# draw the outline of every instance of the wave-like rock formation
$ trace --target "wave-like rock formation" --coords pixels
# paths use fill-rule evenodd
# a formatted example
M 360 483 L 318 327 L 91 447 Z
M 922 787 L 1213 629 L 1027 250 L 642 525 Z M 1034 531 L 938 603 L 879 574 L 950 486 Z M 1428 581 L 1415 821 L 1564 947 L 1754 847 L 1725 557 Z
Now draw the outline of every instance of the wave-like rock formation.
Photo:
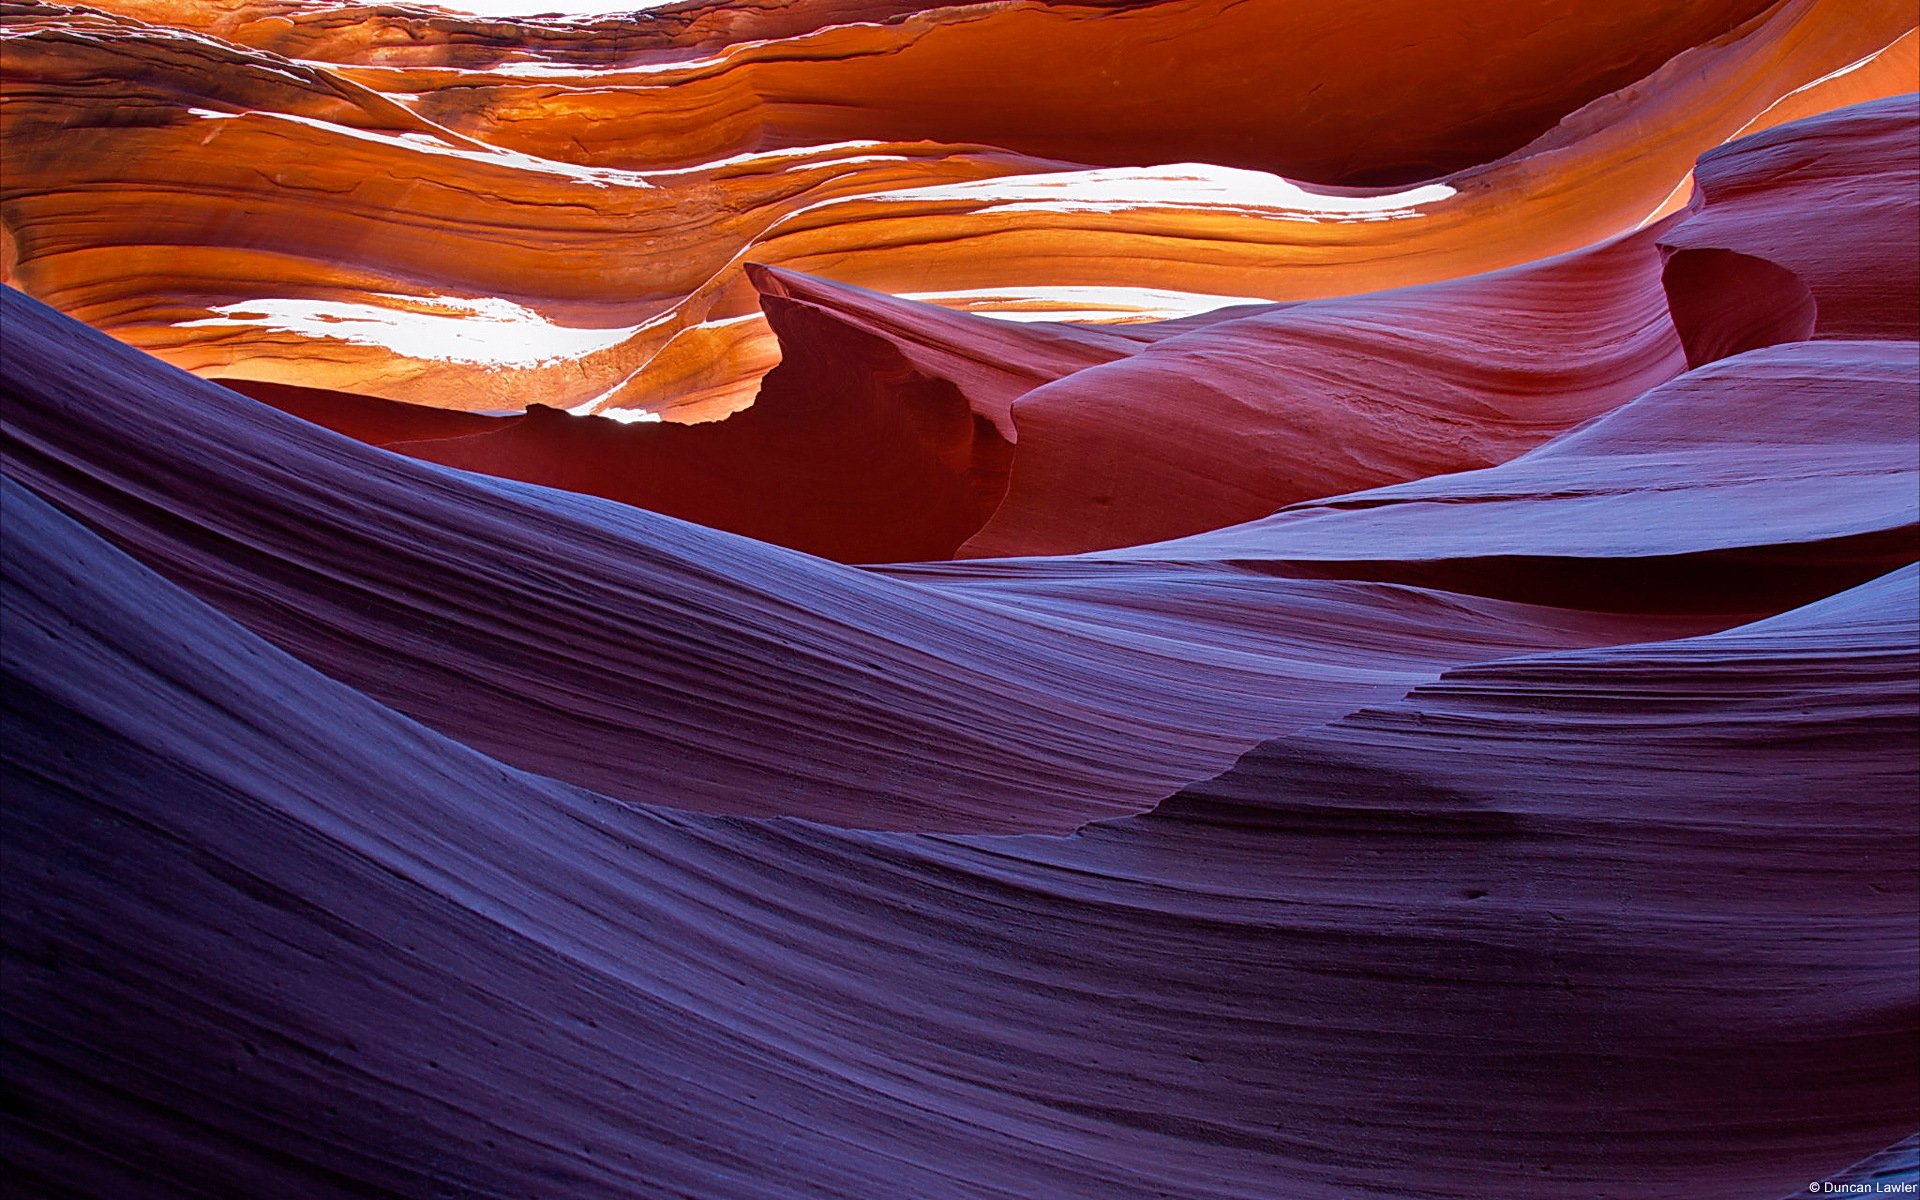
M 632 15 L 495 17 L 321 0 L 0 0 L 0 561 L 0 1077 L 9 1186 L 29 1196 L 1331 1200 L 1507 1200 L 1889 1194 L 1920 1173 L 1920 45 L 1910 4 L 1882 0 L 1303 2 L 1299 0 L 682 0 Z
M 1771 343 L 1808 337 L 1920 339 L 1920 170 L 1911 151 L 1920 96 L 1910 95 L 1804 121 L 1715 150 L 1700 160 L 1696 210 L 1659 239 L 1670 252 L 1666 273 L 1675 318 L 1688 342 L 1690 362 Z M 1728 271 L 1744 273 L 1717 281 L 1711 276 Z
M 944 6 L 911 13 L 864 12 L 800 33 L 715 43 L 711 23 L 660 15 L 586 62 L 575 52 L 589 25 L 560 38 L 417 21 L 392 12 L 342 36 L 352 12 L 309 3 L 252 9 L 122 0 L 94 9 L 9 0 L 4 85 L 8 169 L 0 200 L 9 280 L 74 315 L 203 374 L 347 391 L 473 411 L 547 406 L 710 419 L 746 405 L 778 355 L 744 267 L 759 262 L 969 308 L 1173 316 L 1237 299 L 1296 300 L 1436 281 L 1566 253 L 1628 230 L 1687 196 L 1693 159 L 1731 137 L 1825 108 L 1911 90 L 1917 55 L 1906 0 L 1658 0 L 1608 7 L 1541 1 L 1495 18 L 1473 2 L 1323 6 L 1284 0 Z
M 1635 639 L 1703 619 L 1693 614 L 1632 616 L 1441 596 L 1377 584 L 1249 578 L 1236 569 L 1101 571 L 1089 589 L 1052 571 L 982 592 L 867 573 L 650 513 L 458 474 L 372 450 L 177 373 L 9 293 L 4 362 L 14 404 L 5 429 L 9 472 L 327 673 L 502 760 L 621 797 L 712 811 L 785 814 L 866 826 L 951 829 L 1070 828 L 1106 811 L 1144 807 L 1182 781 L 1224 766 L 1268 730 L 1331 718 L 1369 697 L 1487 654 Z M 100 380 L 79 401 L 69 391 L 80 378 Z M 1165 606 L 1199 611 L 1175 620 Z

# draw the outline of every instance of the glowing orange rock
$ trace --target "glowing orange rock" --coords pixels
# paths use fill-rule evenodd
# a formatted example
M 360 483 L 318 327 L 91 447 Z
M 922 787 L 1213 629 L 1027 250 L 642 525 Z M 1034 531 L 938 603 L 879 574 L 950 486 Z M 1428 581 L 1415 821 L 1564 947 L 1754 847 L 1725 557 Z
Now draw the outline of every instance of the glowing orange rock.
M 6 30 L 7 175 L 0 205 L 8 279 L 73 314 L 197 372 L 478 410 L 634 408 L 700 421 L 746 406 L 777 352 L 743 268 L 752 261 L 961 307 L 1103 308 L 1108 320 L 1176 314 L 1238 301 L 1319 298 L 1453 278 L 1567 252 L 1625 231 L 1684 199 L 1693 158 L 1746 128 L 1912 86 L 1911 12 L 1892 0 L 1636 6 L 1533 5 L 1504 19 L 1503 38 L 1471 36 L 1474 6 L 1235 4 L 1202 21 L 1199 0 L 1102 9 L 1023 3 L 944 8 L 902 17 L 895 6 L 852 11 L 882 23 L 825 24 L 824 10 L 730 18 L 704 8 L 649 19 L 591 52 L 603 24 L 483 22 L 442 16 L 277 4 L 237 9 L 122 2 L 123 17 L 23 2 Z M 1410 181 L 1440 173 L 1417 187 L 1355 192 L 1323 181 Z M 1087 166 L 1210 157 L 1226 166 Z M 1082 38 L 1121 47 L 1121 59 L 1072 51 Z M 1433 38 L 1461 46 L 1465 59 L 1428 54 Z M 1266 170 L 1324 182 L 1296 187 Z

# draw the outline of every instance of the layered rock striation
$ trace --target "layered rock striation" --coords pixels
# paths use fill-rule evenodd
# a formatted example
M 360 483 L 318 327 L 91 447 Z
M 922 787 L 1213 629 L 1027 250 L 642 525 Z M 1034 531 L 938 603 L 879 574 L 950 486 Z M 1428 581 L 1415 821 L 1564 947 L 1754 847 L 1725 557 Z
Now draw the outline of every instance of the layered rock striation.
M 1297 0 L 685 1 L 629 15 L 487 18 L 410 5 L 7 0 L 0 8 L 0 559 L 0 1032 L 9 1178 L 24 1194 L 87 1197 L 804 1197 L 1527 1200 L 1665 1195 L 1737 1200 L 1920 1182 L 1920 302 L 1920 71 L 1911 7 L 1874 0 L 1302 4 Z

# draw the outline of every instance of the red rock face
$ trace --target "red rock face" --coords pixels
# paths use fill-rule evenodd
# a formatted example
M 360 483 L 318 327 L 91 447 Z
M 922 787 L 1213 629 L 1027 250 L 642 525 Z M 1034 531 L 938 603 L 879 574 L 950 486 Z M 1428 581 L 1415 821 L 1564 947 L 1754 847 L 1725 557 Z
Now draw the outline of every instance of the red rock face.
M 626 1197 L 1767 1198 L 1920 1185 L 1920 541 L 1920 66 L 1910 5 L 1877 1 L 1420 2 L 690 0 L 630 15 L 481 18 L 426 7 L 126 0 L 85 8 L 22 0 L 0 9 L 0 443 L 5 479 L 0 984 L 10 1177 L 25 1196 Z

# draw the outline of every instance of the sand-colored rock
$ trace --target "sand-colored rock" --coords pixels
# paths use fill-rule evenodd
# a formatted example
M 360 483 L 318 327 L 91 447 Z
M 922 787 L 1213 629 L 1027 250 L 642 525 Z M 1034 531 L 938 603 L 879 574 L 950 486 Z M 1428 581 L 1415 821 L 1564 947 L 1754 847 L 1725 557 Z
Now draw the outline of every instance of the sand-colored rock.
M 1912 4 L 1878 0 L 1352 0 L 684 0 L 631 16 L 486 19 L 423 6 L 292 0 L 0 0 L 0 735 L 0 1073 L 8 1192 L 89 1200 L 561 1198 L 565 1200 L 1563 1200 L 1649 1196 L 1733 1200 L 1920 1188 L 1911 1101 L 1920 1083 L 1920 117 Z
M 1794 0 L 1740 23 L 1734 5 L 1569 10 L 1532 59 L 1505 55 L 1508 95 L 1487 81 L 1385 89 L 1370 72 L 1405 71 L 1384 59 L 1360 72 L 1310 38 L 1314 67 L 1214 78 L 1282 108 L 1234 107 L 1191 87 L 1191 74 L 1127 76 L 1124 105 L 1068 72 L 1017 69 L 1009 48 L 1179 17 L 1196 0 L 1104 12 L 1031 4 L 946 9 L 891 23 L 836 26 L 715 51 L 704 60 L 619 67 L 528 58 L 488 67 L 337 66 L 116 17 L 17 2 L 7 28 L 5 129 L 12 147 L 0 221 L 18 247 L 9 279 L 56 306 L 201 374 L 317 387 L 461 409 L 634 408 L 705 420 L 745 406 L 776 356 L 742 267 L 755 261 L 895 294 L 941 294 L 950 305 L 1026 289 L 1074 309 L 1074 288 L 1185 294 L 1187 310 L 1239 299 L 1296 300 L 1450 279 L 1565 253 L 1630 229 L 1679 195 L 1697 155 L 1788 110 L 1844 104 L 1912 87 L 1912 13 L 1895 0 Z M 1665 64 L 1598 68 L 1574 38 L 1620 35 L 1636 20 L 1702 39 Z M 1066 89 L 1051 108 L 1008 91 L 1002 107 L 956 89 L 967 71 Z M 595 137 L 617 147 L 673 145 L 655 110 L 711 141 L 672 151 L 672 166 L 593 154 Z M 1238 110 L 1252 122 L 1216 146 L 1163 155 L 1174 130 L 1208 129 Z M 1313 7 L 1267 1 L 1232 6 L 1233 20 L 1309 20 Z M 1275 77 L 1315 92 L 1315 121 L 1287 121 Z M 1250 29 L 1179 18 L 1180 37 L 1254 42 Z M 1518 124 L 1487 129 L 1460 118 L 1457 105 L 1530 115 Z M 1326 88 L 1357 88 L 1405 111 L 1329 102 Z M 1405 140 L 1364 163 L 1343 158 L 1384 130 Z M 1393 177 L 1413 185 L 1355 194 L 1332 180 Z M 1177 40 L 1152 52 L 1172 64 L 1212 51 Z M 1227 154 L 1231 141 L 1276 128 L 1256 157 Z M 1088 166 L 1202 158 L 1239 166 Z M 1436 22 L 1465 20 L 1469 7 L 1419 5 Z M 1636 57 L 1663 43 L 1624 39 Z M 422 39 L 453 34 L 429 21 Z

